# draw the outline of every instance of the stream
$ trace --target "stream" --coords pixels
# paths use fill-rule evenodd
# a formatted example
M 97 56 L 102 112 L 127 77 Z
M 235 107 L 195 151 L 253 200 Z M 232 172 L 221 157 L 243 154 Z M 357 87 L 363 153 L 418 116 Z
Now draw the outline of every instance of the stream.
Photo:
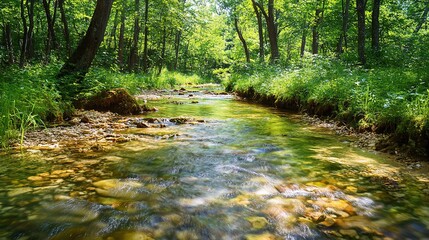
M 319 129 L 301 123 L 296 116 L 276 109 L 236 100 L 232 96 L 203 94 L 198 92 L 182 95 L 171 95 L 147 101 L 160 110 L 139 117 L 161 127 L 141 128 L 130 128 L 122 131 L 139 136 L 139 140 L 113 144 L 111 149 L 99 152 L 60 154 L 50 150 L 33 153 L 8 152 L 0 154 L 0 239 L 28 240 L 33 239 L 96 239 L 116 240 L 159 239 L 243 239 L 252 240 L 285 239 L 429 239 L 429 178 L 410 172 L 404 167 L 389 160 L 387 156 L 352 147 L 348 138 L 338 136 L 326 129 Z

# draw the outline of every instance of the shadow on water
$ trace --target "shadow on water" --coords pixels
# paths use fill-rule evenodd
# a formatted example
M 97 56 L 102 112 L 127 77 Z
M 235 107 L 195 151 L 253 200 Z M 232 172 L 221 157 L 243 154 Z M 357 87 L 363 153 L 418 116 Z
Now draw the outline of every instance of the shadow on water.
M 0 213 L 2 217 L 0 239 L 288 239 L 381 239 L 388 237 L 395 239 L 425 239 L 429 234 L 429 209 L 427 189 L 429 184 L 405 173 L 402 168 L 388 163 L 380 156 L 349 147 L 328 133 L 310 131 L 288 119 L 282 112 L 228 99 L 200 96 L 198 104 L 176 104 L 167 99 L 158 102 L 160 111 L 148 116 L 155 118 L 189 117 L 207 120 L 200 124 L 169 125 L 166 131 L 174 137 L 166 138 L 150 129 L 129 130 L 145 136 L 145 140 L 119 144 L 111 151 L 92 156 L 68 156 L 72 160 L 50 160 L 51 166 L 43 160 L 29 169 L 23 168 L 28 163 L 7 157 L 9 162 L 1 168 L 2 182 Z M 29 181 L 27 177 L 40 177 L 39 181 Z

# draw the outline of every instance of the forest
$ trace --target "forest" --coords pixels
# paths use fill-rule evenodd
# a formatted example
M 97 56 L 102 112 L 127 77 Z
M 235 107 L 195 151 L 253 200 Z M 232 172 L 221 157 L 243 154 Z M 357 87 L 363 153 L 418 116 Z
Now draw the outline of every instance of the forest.
M 62 121 L 73 108 L 73 102 L 106 89 L 122 87 L 134 94 L 144 89 L 156 89 L 171 88 L 179 84 L 213 82 L 220 83 L 228 90 L 253 100 L 267 103 L 282 108 L 299 110 L 310 114 L 337 120 L 358 131 L 369 131 L 392 134 L 395 143 L 411 146 L 410 150 L 425 157 L 429 144 L 429 31 L 428 20 L 429 2 L 424 0 L 231 0 L 110 0 L 106 1 L 46 0 L 3 0 L 0 4 L 0 25 L 1 29 L 0 56 L 2 69 L 0 87 L 0 137 L 3 148 L 21 138 L 27 130 L 42 126 L 48 122 Z

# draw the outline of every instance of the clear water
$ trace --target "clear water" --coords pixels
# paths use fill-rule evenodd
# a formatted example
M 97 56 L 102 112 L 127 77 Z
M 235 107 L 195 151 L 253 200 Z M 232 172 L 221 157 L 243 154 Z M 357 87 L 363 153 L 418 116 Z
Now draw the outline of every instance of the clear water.
M 346 140 L 320 129 L 316 129 L 300 124 L 289 114 L 269 108 L 234 100 L 229 97 L 197 95 L 198 103 L 193 105 L 186 97 L 150 102 L 160 110 L 142 117 L 160 118 L 185 117 L 204 119 L 206 123 L 171 125 L 165 128 L 127 130 L 142 137 L 140 141 L 117 144 L 107 152 L 84 154 L 59 154 L 52 152 L 30 154 L 10 153 L 0 155 L 0 239 L 231 239 L 429 239 L 429 180 L 423 176 L 408 173 L 403 167 L 390 163 L 385 157 L 350 147 Z M 27 180 L 32 176 L 43 176 L 43 181 Z M 172 100 L 186 102 L 179 105 Z

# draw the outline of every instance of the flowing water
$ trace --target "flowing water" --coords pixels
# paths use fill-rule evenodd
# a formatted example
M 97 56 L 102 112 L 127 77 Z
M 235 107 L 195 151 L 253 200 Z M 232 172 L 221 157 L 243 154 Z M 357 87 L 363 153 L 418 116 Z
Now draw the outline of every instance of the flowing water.
M 9 153 L 0 156 L 0 239 L 219 239 L 429 239 L 429 180 L 423 176 L 407 173 L 407 169 L 389 162 L 385 157 L 351 147 L 348 141 L 321 129 L 317 129 L 301 124 L 291 115 L 274 109 L 235 100 L 227 96 L 199 95 L 195 93 L 198 103 L 191 104 L 187 97 L 164 98 L 150 103 L 158 107 L 159 111 L 141 117 L 158 119 L 166 128 L 127 129 L 128 132 L 141 136 L 140 140 L 116 144 L 112 150 L 89 154 L 61 154 L 49 153 L 29 154 Z M 206 120 L 182 124 L 176 124 L 167 120 L 178 116 Z

